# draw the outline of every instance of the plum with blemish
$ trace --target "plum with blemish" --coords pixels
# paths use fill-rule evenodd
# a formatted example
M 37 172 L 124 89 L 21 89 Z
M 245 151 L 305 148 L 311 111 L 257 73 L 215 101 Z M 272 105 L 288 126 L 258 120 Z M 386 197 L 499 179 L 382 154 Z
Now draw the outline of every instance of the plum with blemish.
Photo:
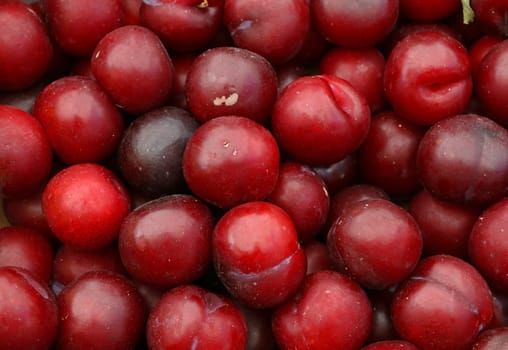
M 226 115 L 238 115 L 249 118 L 261 123 L 266 121 L 277 96 L 277 78 L 274 68 L 264 57 L 251 51 L 235 47 L 217 47 L 205 51 L 196 58 L 189 71 L 185 89 L 188 108 L 201 123 L 213 118 Z

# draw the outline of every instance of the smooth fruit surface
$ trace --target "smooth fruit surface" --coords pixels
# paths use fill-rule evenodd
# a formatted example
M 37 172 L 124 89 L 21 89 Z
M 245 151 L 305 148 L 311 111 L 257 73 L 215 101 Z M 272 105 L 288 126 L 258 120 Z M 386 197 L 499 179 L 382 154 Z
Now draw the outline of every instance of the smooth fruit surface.
M 212 119 L 199 127 L 189 140 L 185 148 L 183 156 L 183 174 L 188 185 L 195 195 L 212 204 L 222 208 L 230 208 L 242 203 L 264 199 L 269 195 L 275 186 L 278 178 L 280 155 L 279 148 L 272 134 L 265 128 L 251 119 L 239 116 L 225 116 Z
M 370 289 L 384 289 L 402 282 L 412 271 L 418 262 L 422 251 L 422 239 L 420 231 L 416 223 L 409 213 L 387 200 L 381 199 L 371 199 L 357 202 L 345 209 L 331 228 L 327 237 L 327 244 L 332 255 L 335 259 L 342 262 L 347 274 L 363 286 Z M 378 254 L 381 249 L 384 254 Z M 381 220 L 383 225 L 378 225 Z
M 493 304 L 491 292 L 485 280 L 473 266 L 458 258 L 446 255 L 436 255 L 421 260 L 413 273 L 398 289 L 394 297 L 391 312 L 393 323 L 399 335 L 422 349 L 469 349 L 479 332 L 487 326 L 493 316 Z
M 413 33 L 408 35 L 394 47 L 389 56 L 386 63 L 384 78 L 384 87 L 386 95 L 394 111 L 403 117 L 417 124 L 430 125 L 443 118 L 464 112 L 472 94 L 472 79 L 468 53 L 461 43 L 448 35 L 438 31 L 424 31 Z
M 239 307 L 234 304 L 229 299 L 193 285 L 182 285 L 165 293 L 150 314 L 147 323 L 147 342 L 150 349 L 159 350 L 171 348 L 172 349 L 241 349 L 245 348 L 247 341 L 247 329 L 245 320 Z
M 174 69 L 169 55 L 157 35 L 145 27 L 131 25 L 118 28 L 105 35 L 94 49 L 91 60 L 91 67 L 93 74 L 99 83 L 120 107 L 130 113 L 139 114 L 164 105 L 170 96 L 173 87 Z
M 42 199 L 42 208 L 51 229 L 59 240 L 74 247 L 84 249 L 96 249 L 104 247 L 115 241 L 118 235 L 121 223 L 130 210 L 130 197 L 125 187 L 115 174 L 101 165 L 90 163 L 83 163 L 68 167 L 56 174 L 45 187 Z
M 485 206 L 493 203 L 504 196 L 508 189 L 508 131 L 500 125 L 489 119 L 479 115 L 470 114 L 454 116 L 438 122 L 425 133 L 419 145 L 416 160 L 422 184 L 429 192 L 438 198 L 456 203 L 477 206 Z
M 205 122 L 213 118 L 228 115 L 238 115 L 249 118 L 261 123 L 266 122 L 277 95 L 277 78 L 273 67 L 264 57 L 251 51 L 235 47 L 218 47 L 205 51 L 195 59 L 188 73 L 185 87 L 185 91 L 188 107 L 200 122 Z
M 32 115 L 20 109 L 6 105 L 0 105 L 0 195 L 8 197 L 18 197 L 25 196 L 36 190 L 45 183 L 50 174 L 53 159 L 52 150 L 47 135 L 42 126 Z
M 365 293 L 360 286 L 345 276 L 333 271 L 325 270 L 309 275 L 305 280 L 297 296 L 277 308 L 272 317 L 272 325 L 277 342 L 281 348 L 290 349 L 304 349 L 308 350 L 319 349 L 358 349 L 364 342 L 369 334 L 372 318 L 372 312 L 371 305 Z
M 364 96 L 360 94 L 346 81 L 340 78 L 328 75 L 316 75 L 318 76 L 303 77 L 294 81 L 284 89 L 274 105 L 271 120 L 271 130 L 279 143 L 282 150 L 294 160 L 310 165 L 328 165 L 337 162 L 355 151 L 366 137 L 370 124 L 370 109 Z
M 471 261 L 488 281 L 504 291 L 508 291 L 508 280 L 507 276 L 508 270 L 508 261 L 507 256 L 508 246 L 506 242 L 506 228 L 508 224 L 508 201 L 503 199 L 487 209 L 480 216 L 473 226 L 469 240 L 468 250 Z
M 89 78 L 83 77 L 64 77 L 53 82 L 45 88 L 38 96 L 34 106 L 33 114 L 42 124 L 47 134 L 53 149 L 60 159 L 67 164 L 73 164 L 89 162 L 100 162 L 113 154 L 118 146 L 124 127 L 122 115 L 110 98 L 97 82 Z
M 118 247 L 123 263 L 131 276 L 140 281 L 165 287 L 170 287 L 193 282 L 202 275 L 211 263 L 211 238 L 214 222 L 210 211 L 205 204 L 194 197 L 189 195 L 170 195 L 149 202 L 133 211 L 123 220 L 118 239 Z
M 44 281 L 23 268 L 9 267 L 0 267 L 0 348 L 8 350 L 26 350 L 30 349 L 41 350 L 51 348 L 58 331 L 58 322 L 59 312 L 55 296 Z
M 219 278 L 231 294 L 248 306 L 256 308 L 268 308 L 282 303 L 296 292 L 305 275 L 306 269 L 306 260 L 304 252 L 299 244 L 295 227 L 289 216 L 280 208 L 273 204 L 265 202 L 250 202 L 232 208 L 218 221 L 214 229 L 212 244 L 214 266 Z
M 141 297 L 132 283 L 123 276 L 107 271 L 93 271 L 85 274 L 72 283 L 66 286 L 58 296 L 59 318 L 59 332 L 56 344 L 59 349 L 71 348 L 76 349 L 135 349 L 143 330 L 145 318 L 145 306 Z
M 18 91 L 29 87 L 42 77 L 49 70 L 53 54 L 53 45 L 50 39 L 44 22 L 41 17 L 26 4 L 22 1 L 3 1 L 0 5 L 0 25 L 3 29 L 0 34 L 0 91 Z

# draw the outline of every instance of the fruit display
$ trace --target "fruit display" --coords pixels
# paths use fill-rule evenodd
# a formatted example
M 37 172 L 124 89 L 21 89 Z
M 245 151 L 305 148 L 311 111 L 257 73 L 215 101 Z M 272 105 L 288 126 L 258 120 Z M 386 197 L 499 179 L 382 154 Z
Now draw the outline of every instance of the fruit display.
M 508 350 L 508 98 L 508 1 L 493 0 L 0 0 L 0 350 L 419 350 Z

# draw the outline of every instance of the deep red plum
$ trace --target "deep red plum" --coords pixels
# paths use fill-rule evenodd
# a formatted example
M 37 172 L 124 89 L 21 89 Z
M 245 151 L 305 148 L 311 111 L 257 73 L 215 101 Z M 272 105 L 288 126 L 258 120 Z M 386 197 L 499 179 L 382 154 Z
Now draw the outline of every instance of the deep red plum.
M 476 208 L 440 200 L 425 190 L 419 191 L 419 193 L 412 197 L 409 203 L 408 210 L 415 219 L 419 226 L 422 233 L 423 243 L 423 254 L 427 256 L 439 254 L 445 254 L 452 255 L 462 258 L 466 258 L 468 254 L 468 244 L 471 231 L 481 212 Z
M 136 349 L 144 327 L 146 315 L 146 308 L 143 300 L 132 282 L 123 276 L 109 271 L 91 271 L 83 275 L 73 282 L 66 286 L 58 296 L 59 318 L 59 332 L 56 344 L 57 349 L 132 349 Z
M 464 112 L 471 97 L 473 87 L 468 52 L 461 43 L 448 35 L 435 30 L 412 33 L 408 35 L 393 48 L 386 62 L 384 78 L 384 88 L 387 98 L 395 112 L 401 116 L 416 124 L 429 125 L 447 117 Z
M 15 267 L 0 267 L 0 312 L 1 316 L 0 329 L 0 348 L 8 350 L 41 350 L 50 349 L 57 335 L 59 311 L 55 296 L 44 281 L 23 268 Z
M 193 282 L 201 276 L 211 264 L 211 239 L 214 221 L 210 211 L 204 203 L 190 195 L 170 195 L 148 202 L 134 210 L 123 220 L 118 239 L 118 248 L 123 262 L 130 275 L 140 281 L 165 287 L 170 287 Z
M 273 190 L 277 182 L 279 170 L 280 154 L 278 146 L 272 134 L 264 127 L 252 120 L 245 117 L 235 116 L 225 116 L 212 119 L 199 127 L 188 141 L 183 154 L 183 174 L 187 184 L 196 196 L 216 206 L 223 208 L 230 208 L 242 203 L 265 199 Z
M 49 177 L 53 161 L 53 156 L 51 147 L 46 133 L 38 120 L 32 117 L 29 113 L 17 108 L 6 105 L 0 105 L 0 196 L 5 197 L 19 197 L 26 196 L 43 186 Z
M 287 162 L 280 165 L 277 184 L 266 200 L 277 205 L 287 212 L 294 224 L 301 242 L 309 242 L 316 236 L 325 223 L 328 214 L 330 202 L 329 196 L 325 185 L 321 178 L 307 166 L 302 165 L 294 162 Z
M 265 202 L 249 202 L 232 208 L 223 216 L 219 220 L 214 229 L 212 240 L 213 259 L 215 270 L 219 278 L 231 294 L 245 305 L 255 308 L 269 308 L 281 304 L 295 294 L 301 283 L 306 273 L 306 259 L 304 251 L 298 242 L 296 230 L 290 217 L 280 208 L 273 204 Z
M 205 122 L 213 118 L 228 115 L 237 115 L 249 118 L 261 123 L 265 122 L 269 116 L 277 95 L 277 77 L 273 66 L 262 56 L 251 51 L 235 47 L 217 47 L 205 51 L 196 58 L 190 68 L 187 77 L 185 90 L 188 108 L 201 123 Z
M 15 0 L 8 0 L 0 2 L 0 21 L 2 28 L 0 35 L 0 91 L 17 91 L 28 88 L 38 81 L 48 72 L 54 53 L 53 45 L 48 35 L 46 26 L 43 19 L 24 2 Z
M 319 75 L 299 78 L 285 88 L 275 103 L 271 119 L 271 129 L 281 148 L 289 157 L 296 161 L 313 166 L 329 165 L 339 161 L 353 152 L 361 145 L 367 134 L 370 124 L 370 109 L 364 96 L 359 93 L 346 80 L 330 75 Z
M 298 294 L 286 303 L 276 308 L 272 317 L 272 325 L 276 339 L 280 347 L 284 349 L 326 350 L 338 349 L 351 350 L 358 349 L 366 340 L 370 332 L 372 319 L 372 311 L 370 302 L 364 291 L 359 285 L 340 273 L 328 270 L 324 270 L 307 276 Z
M 508 131 L 500 125 L 489 119 L 479 115 L 469 114 L 455 116 L 442 120 L 431 127 L 424 135 L 419 144 L 416 160 L 421 182 L 430 193 L 440 199 L 460 204 L 485 207 L 505 196 L 508 190 Z
M 81 163 L 63 169 L 54 176 L 45 187 L 42 198 L 42 208 L 51 229 L 59 240 L 76 248 L 92 250 L 102 248 L 114 242 L 118 235 L 121 223 L 130 211 L 130 199 L 128 191 L 116 175 L 105 167 L 94 163 Z
M 422 236 L 416 222 L 409 213 L 400 207 L 387 200 L 381 199 L 372 199 L 357 202 L 346 208 L 335 222 L 328 233 L 327 244 L 331 254 L 337 260 L 343 263 L 345 272 L 364 287 L 371 289 L 384 289 L 395 285 L 401 282 L 412 272 L 419 260 L 422 250 Z
M 463 260 L 449 255 L 434 255 L 420 261 L 412 274 L 397 290 L 392 303 L 391 313 L 393 323 L 397 332 L 402 338 L 411 342 L 423 350 L 430 349 L 469 349 L 479 332 L 487 326 L 493 316 L 493 306 L 492 295 L 486 281 L 474 267 Z
M 193 285 L 183 285 L 170 290 L 165 294 L 150 313 L 146 327 L 147 341 L 149 348 L 155 350 L 170 349 L 245 349 L 247 342 L 247 329 L 244 317 L 239 307 L 227 298 Z
M 40 233 L 34 230 L 20 226 L 0 227 L 0 266 L 12 266 L 24 268 L 32 273 L 43 282 L 49 283 L 52 275 L 52 268 L 54 252 L 53 248 L 47 237 Z
M 60 160 L 67 164 L 73 164 L 89 162 L 101 162 L 114 153 L 120 141 L 124 126 L 122 115 L 111 99 L 96 81 L 86 77 L 77 76 L 73 77 L 65 77 L 54 81 L 43 89 L 36 99 L 33 112 L 34 116 L 41 122 L 47 134 L 52 147 Z
M 386 111 L 373 116 L 368 134 L 358 151 L 358 163 L 361 177 L 366 182 L 378 186 L 394 198 L 408 198 L 420 189 L 421 187 L 416 161 L 416 155 L 420 141 L 425 132 L 424 128 L 410 122 L 390 111 Z
M 90 56 L 98 43 L 106 34 L 122 25 L 122 10 L 118 0 L 104 0 L 96 3 L 92 2 L 76 0 L 44 0 L 42 2 L 49 30 L 57 45 L 66 52 L 72 55 L 83 56 Z
M 91 58 L 91 66 L 93 74 L 99 83 L 119 106 L 126 111 L 133 114 L 139 114 L 164 105 L 168 100 L 173 90 L 174 69 L 170 56 L 155 33 L 145 27 L 133 25 L 128 25 L 116 29 L 106 34 L 100 41 L 95 48 Z
M 502 199 L 487 209 L 479 216 L 472 229 L 469 239 L 468 252 L 472 263 L 482 274 L 485 278 L 495 286 L 504 291 L 508 291 L 508 246 L 506 236 L 508 221 L 508 199 Z
M 142 1 L 139 10 L 139 15 L 141 24 L 156 33 L 169 51 L 174 52 L 187 52 L 198 51 L 204 48 L 215 36 L 221 24 L 224 4 L 224 0 L 180 0 L 176 1 L 172 0 L 161 0 L 157 1 Z
M 315 0 L 310 2 L 311 18 L 317 29 L 326 38 L 338 46 L 352 47 L 354 48 L 361 47 L 374 46 L 382 41 L 394 27 L 397 21 L 399 13 L 399 0 L 382 0 L 360 1 L 338 0 L 333 1 L 325 0 Z

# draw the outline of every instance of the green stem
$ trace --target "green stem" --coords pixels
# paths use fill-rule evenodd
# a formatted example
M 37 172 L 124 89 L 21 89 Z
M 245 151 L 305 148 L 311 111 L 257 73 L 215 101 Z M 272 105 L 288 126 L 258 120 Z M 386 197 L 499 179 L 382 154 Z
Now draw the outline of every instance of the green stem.
M 470 4 L 470 0 L 461 0 L 463 12 L 463 20 L 464 24 L 469 24 L 473 22 L 474 20 L 475 14 Z

